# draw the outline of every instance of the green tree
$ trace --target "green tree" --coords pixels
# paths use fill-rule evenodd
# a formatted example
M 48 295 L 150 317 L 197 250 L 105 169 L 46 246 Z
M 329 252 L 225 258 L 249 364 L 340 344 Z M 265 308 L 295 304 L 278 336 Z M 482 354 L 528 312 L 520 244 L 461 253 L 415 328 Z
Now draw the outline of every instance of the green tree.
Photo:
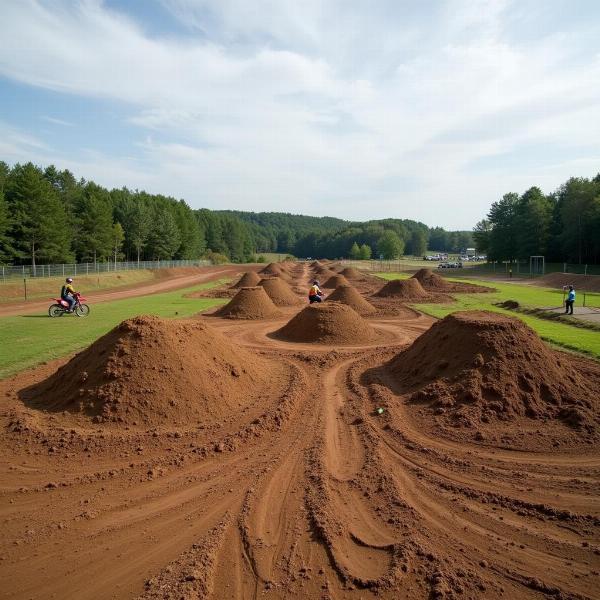
M 12 246 L 11 239 L 8 234 L 11 223 L 8 216 L 7 204 L 4 197 L 4 193 L 0 187 L 0 262 L 5 262 L 11 260 L 14 255 L 14 250 Z
M 414 256 L 420 256 L 424 255 L 427 249 L 427 235 L 423 229 L 419 228 L 413 230 L 411 235 L 410 242 L 411 254 Z
M 486 218 L 476 223 L 473 232 L 473 237 L 476 249 L 477 249 L 478 253 L 487 253 L 489 249 L 490 239 L 490 233 L 491 229 L 490 222 Z
M 76 200 L 75 208 L 76 222 L 76 232 L 74 244 L 77 256 L 82 261 L 93 261 L 95 265 L 99 259 L 106 259 L 111 255 L 113 247 L 113 234 L 112 207 L 109 196 L 107 191 L 93 183 L 87 183 L 80 198 Z
M 533 186 L 523 194 L 519 200 L 517 210 L 516 233 L 518 253 L 520 258 L 527 258 L 533 255 L 546 255 L 553 212 L 553 202 L 543 194 L 539 188 Z
M 128 190 L 119 190 L 115 195 L 117 196 L 115 210 L 115 215 L 117 219 L 123 226 L 125 233 L 125 245 L 126 249 L 136 256 L 138 264 L 140 261 L 141 255 L 149 237 L 151 224 L 151 214 L 147 196 L 143 194 L 132 195 Z
M 569 260 L 573 260 L 581 264 L 585 262 L 594 262 L 598 260 L 600 251 L 600 244 L 598 226 L 600 222 L 600 184 L 595 181 L 582 178 L 571 178 L 559 189 L 559 208 L 561 221 L 563 226 L 560 238 L 564 256 Z
M 23 165 L 16 165 L 11 172 L 7 182 L 5 196 L 9 212 L 12 216 L 9 234 L 13 241 L 17 256 L 23 259 L 30 258 L 34 270 L 39 262 L 66 262 L 72 260 L 70 228 L 66 212 L 54 189 L 43 176 L 42 171 L 30 163 Z
M 372 254 L 372 250 L 370 246 L 366 244 L 362 244 L 360 248 L 360 259 L 363 260 L 368 260 L 371 258 Z
M 180 245 L 180 233 L 174 218 L 167 206 L 158 204 L 153 208 L 152 215 L 152 226 L 148 237 L 147 248 L 149 255 L 156 260 L 168 260 L 172 258 Z
M 508 193 L 503 196 L 502 200 L 493 203 L 488 216 L 489 221 L 491 228 L 489 239 L 489 257 L 494 260 L 514 260 L 517 256 L 518 252 L 517 245 L 518 212 L 519 198 L 518 194 L 512 193 Z
M 397 258 L 403 254 L 404 248 L 404 242 L 395 231 L 390 230 L 386 230 L 377 242 L 377 249 L 380 255 L 383 255 L 384 259 L 389 260 Z
M 121 224 L 118 222 L 112 226 L 112 232 L 111 240 L 114 259 L 115 267 L 116 269 L 116 264 L 119 258 L 122 258 L 121 248 L 125 239 L 125 233 Z
M 362 257 L 361 256 L 360 248 L 357 242 L 355 241 L 350 249 L 349 253 L 349 257 L 354 260 L 358 260 Z

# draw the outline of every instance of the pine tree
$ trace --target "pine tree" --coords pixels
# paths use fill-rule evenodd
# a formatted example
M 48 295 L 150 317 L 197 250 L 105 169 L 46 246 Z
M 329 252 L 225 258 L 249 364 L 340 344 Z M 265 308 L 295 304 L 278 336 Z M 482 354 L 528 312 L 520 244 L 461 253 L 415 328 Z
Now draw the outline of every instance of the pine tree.
M 72 260 L 71 239 L 68 218 L 63 206 L 51 185 L 43 177 L 41 170 L 29 163 L 25 165 L 16 165 L 10 174 L 5 194 L 9 211 L 12 216 L 10 232 L 15 248 L 17 256 L 22 259 L 30 259 L 34 272 L 38 262 L 64 262 Z
M 113 232 L 112 209 L 110 198 L 107 191 L 93 183 L 89 183 L 85 186 L 82 197 L 76 202 L 75 208 L 77 232 L 74 244 L 78 258 L 82 261 L 93 260 L 94 264 L 99 260 L 106 259 L 112 254 L 113 244 Z
M 162 204 L 156 204 L 152 211 L 152 224 L 149 235 L 147 245 L 148 252 L 154 260 L 167 260 L 172 259 L 181 242 L 179 230 L 175 220 L 168 207 Z

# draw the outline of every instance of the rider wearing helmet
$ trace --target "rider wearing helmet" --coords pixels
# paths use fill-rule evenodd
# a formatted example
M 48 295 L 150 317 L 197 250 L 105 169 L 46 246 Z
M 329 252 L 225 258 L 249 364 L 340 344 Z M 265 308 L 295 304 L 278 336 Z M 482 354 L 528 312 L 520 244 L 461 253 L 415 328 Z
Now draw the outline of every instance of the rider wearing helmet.
M 323 293 L 320 289 L 318 280 L 314 280 L 312 285 L 309 291 L 309 295 L 308 296 L 310 304 L 317 302 L 322 302 Z
M 68 277 L 65 284 L 61 289 L 61 299 L 65 301 L 69 304 L 69 308 L 67 312 L 71 313 L 76 302 L 76 300 L 74 296 L 76 292 L 75 291 L 72 284 L 74 280 L 70 277 Z

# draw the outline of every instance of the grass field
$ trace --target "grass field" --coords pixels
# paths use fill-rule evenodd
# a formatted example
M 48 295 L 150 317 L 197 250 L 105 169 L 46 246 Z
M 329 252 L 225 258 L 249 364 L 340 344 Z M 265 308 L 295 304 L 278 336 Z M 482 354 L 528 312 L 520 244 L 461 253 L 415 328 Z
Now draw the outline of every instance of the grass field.
M 147 282 L 156 278 L 157 270 L 136 270 L 104 273 L 89 275 L 77 275 L 75 282 L 76 288 L 84 293 L 97 290 L 117 288 Z M 27 299 L 43 299 L 58 296 L 65 279 L 61 276 L 46 278 L 27 278 Z M 24 284 L 23 279 L 10 280 L 0 284 L 0 302 L 13 302 L 24 298 Z
M 510 299 L 518 301 L 521 306 L 530 307 L 553 307 L 562 306 L 563 294 L 561 290 L 546 289 L 533 286 L 492 282 L 483 280 L 479 281 L 469 278 L 468 282 L 496 288 L 498 292 L 482 294 L 451 294 L 456 298 L 455 302 L 448 304 L 414 304 L 417 309 L 434 317 L 441 318 L 453 312 L 461 310 L 488 310 L 517 317 L 522 320 L 535 330 L 544 340 L 567 349 L 574 350 L 591 356 L 600 359 L 600 334 L 596 331 L 581 329 L 562 323 L 557 323 L 507 310 L 494 306 L 495 303 Z M 404 273 L 377 273 L 382 279 L 401 279 L 410 276 Z M 458 278 L 449 278 L 451 280 L 462 281 Z
M 142 314 L 151 314 L 169 318 L 190 316 L 209 307 L 224 303 L 225 299 L 213 299 L 183 298 L 184 294 L 221 285 L 228 280 L 220 280 L 175 291 L 91 305 L 91 314 L 86 319 L 70 315 L 52 319 L 45 312 L 38 314 L 0 318 L 0 379 L 41 362 L 58 358 L 85 347 L 125 319 Z

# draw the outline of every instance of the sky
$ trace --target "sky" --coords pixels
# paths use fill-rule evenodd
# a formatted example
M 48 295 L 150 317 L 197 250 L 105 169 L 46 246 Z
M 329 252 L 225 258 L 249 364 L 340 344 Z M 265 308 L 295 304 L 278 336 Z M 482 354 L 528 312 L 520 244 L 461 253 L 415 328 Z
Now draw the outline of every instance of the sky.
M 469 229 L 507 192 L 521 193 L 535 184 L 548 194 L 571 176 L 592 177 L 600 171 L 600 2 L 594 0 L 186 0 L 0 0 L 0 159 L 10 164 L 31 161 L 42 166 L 52 164 L 110 188 L 123 186 L 185 199 L 193 208 L 277 211 L 350 219 L 407 218 L 450 229 Z

